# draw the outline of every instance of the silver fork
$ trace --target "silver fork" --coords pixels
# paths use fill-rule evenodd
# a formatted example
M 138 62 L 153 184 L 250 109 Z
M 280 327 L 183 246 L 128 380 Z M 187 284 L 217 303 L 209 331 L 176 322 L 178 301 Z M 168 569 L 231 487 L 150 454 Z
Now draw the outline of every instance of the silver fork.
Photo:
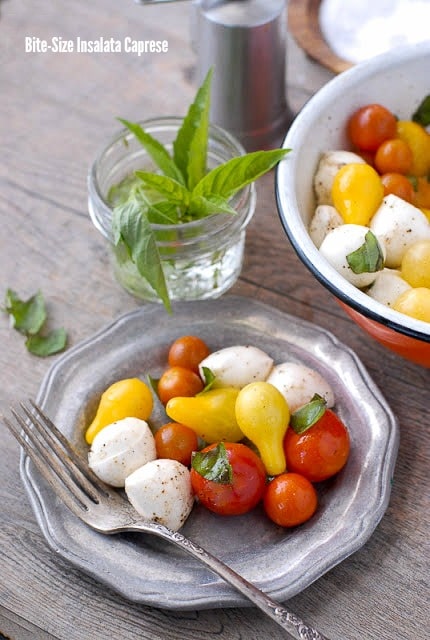
M 179 532 L 175 532 L 158 523 L 145 520 L 137 513 L 125 497 L 118 491 L 109 487 L 99 480 L 65 437 L 35 403 L 29 400 L 30 407 L 21 402 L 21 414 L 11 408 L 14 421 L 2 416 L 3 421 L 54 491 L 75 516 L 94 529 L 105 534 L 129 531 L 140 531 L 156 535 L 174 544 L 207 566 L 246 597 L 287 632 L 290 638 L 301 640 L 328 640 L 328 638 L 304 622 L 297 616 L 272 599 L 220 560 L 186 537 Z

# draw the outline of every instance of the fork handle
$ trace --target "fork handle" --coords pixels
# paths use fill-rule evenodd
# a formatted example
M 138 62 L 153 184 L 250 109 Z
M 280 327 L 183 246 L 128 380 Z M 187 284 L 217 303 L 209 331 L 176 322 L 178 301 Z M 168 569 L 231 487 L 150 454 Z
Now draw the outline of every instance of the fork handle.
M 281 627 L 288 632 L 289 636 L 297 640 L 330 640 L 313 627 L 308 625 L 296 615 L 285 608 L 279 603 L 275 601 L 220 560 L 189 539 L 179 532 L 174 532 L 163 526 L 155 523 L 153 528 L 151 525 L 151 532 L 158 536 L 171 542 L 207 566 L 251 601 L 263 612 L 271 618 Z M 137 521 L 126 530 L 148 531 L 148 522 L 140 527 Z

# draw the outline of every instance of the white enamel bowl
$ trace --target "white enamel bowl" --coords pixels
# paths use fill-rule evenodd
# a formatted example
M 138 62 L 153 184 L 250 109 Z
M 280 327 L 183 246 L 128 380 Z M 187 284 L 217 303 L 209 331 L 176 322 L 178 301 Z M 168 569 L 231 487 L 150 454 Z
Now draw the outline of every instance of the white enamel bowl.
M 403 315 L 376 301 L 346 281 L 320 254 L 308 234 L 308 226 L 315 207 L 312 182 L 319 158 L 323 152 L 334 149 L 347 149 L 348 145 L 345 134 L 345 125 L 348 115 L 363 104 L 377 102 L 383 104 L 402 119 L 409 119 L 421 100 L 430 93 L 430 41 L 424 44 L 405 47 L 362 63 L 344 72 L 332 80 L 312 97 L 297 116 L 286 136 L 283 146 L 291 149 L 291 153 L 278 165 L 276 176 L 276 191 L 279 214 L 286 233 L 299 257 L 320 283 L 332 293 L 355 322 L 376 340 L 403 356 L 425 367 L 430 367 L 430 324 Z

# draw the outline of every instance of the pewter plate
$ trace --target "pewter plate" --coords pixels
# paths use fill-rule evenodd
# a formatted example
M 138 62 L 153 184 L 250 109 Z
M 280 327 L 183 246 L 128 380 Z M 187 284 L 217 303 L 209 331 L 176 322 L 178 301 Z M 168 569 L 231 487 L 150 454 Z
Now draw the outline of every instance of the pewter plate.
M 398 426 L 393 414 L 356 355 L 330 333 L 314 325 L 247 298 L 226 296 L 219 300 L 175 304 L 173 315 L 168 315 L 160 305 L 146 305 L 120 318 L 94 336 L 71 349 L 58 359 L 44 378 L 37 400 L 64 433 L 85 453 L 86 447 L 82 433 L 95 412 L 101 392 L 117 379 L 133 376 L 159 376 L 165 367 L 169 344 L 179 335 L 194 334 L 204 338 L 213 350 L 233 344 L 252 344 L 266 351 L 278 362 L 288 360 L 299 361 L 321 372 L 334 388 L 337 411 L 350 429 L 352 448 L 347 465 L 337 477 L 319 486 L 319 510 L 308 523 L 291 530 L 285 530 L 271 523 L 258 508 L 252 513 L 237 517 L 223 518 L 196 506 L 183 529 L 183 533 L 223 560 L 246 578 L 278 600 L 285 600 L 300 592 L 338 563 L 357 550 L 368 540 L 387 508 L 398 445 Z M 248 605 L 248 601 L 204 566 L 164 541 L 144 534 L 122 534 L 107 536 L 95 532 L 77 520 L 56 497 L 24 454 L 21 460 L 21 473 L 39 524 L 50 547 L 77 567 L 131 600 L 162 608 L 183 610 Z M 163 410 L 159 406 L 154 416 L 154 425 L 163 423 Z

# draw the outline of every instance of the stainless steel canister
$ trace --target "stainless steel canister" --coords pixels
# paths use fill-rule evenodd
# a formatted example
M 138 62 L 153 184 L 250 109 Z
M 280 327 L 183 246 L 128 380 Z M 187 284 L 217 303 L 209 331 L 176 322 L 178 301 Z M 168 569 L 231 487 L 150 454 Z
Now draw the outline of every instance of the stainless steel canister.
M 225 128 L 240 140 L 248 151 L 279 146 L 291 121 L 291 114 L 287 106 L 285 91 L 286 83 L 286 0 L 194 0 L 192 4 L 192 44 L 197 56 L 196 80 L 200 84 L 210 67 L 214 67 L 211 103 L 211 121 Z

